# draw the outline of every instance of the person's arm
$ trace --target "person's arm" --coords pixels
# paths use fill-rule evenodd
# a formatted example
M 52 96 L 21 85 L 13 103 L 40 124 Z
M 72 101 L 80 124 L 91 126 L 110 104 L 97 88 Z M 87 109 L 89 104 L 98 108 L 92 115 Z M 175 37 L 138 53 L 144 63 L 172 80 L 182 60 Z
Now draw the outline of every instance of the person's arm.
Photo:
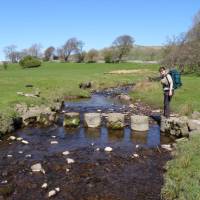
M 169 96 L 172 96 L 173 92 L 173 81 L 171 75 L 168 74 L 167 77 L 169 84 Z

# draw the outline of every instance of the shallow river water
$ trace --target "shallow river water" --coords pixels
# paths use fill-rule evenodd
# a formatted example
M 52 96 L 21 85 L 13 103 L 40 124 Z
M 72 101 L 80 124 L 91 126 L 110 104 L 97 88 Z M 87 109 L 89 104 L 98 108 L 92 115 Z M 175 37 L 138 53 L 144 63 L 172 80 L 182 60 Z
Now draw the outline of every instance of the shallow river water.
M 160 144 L 166 144 L 172 142 L 169 138 L 160 135 L 160 128 L 154 121 L 150 125 L 150 131 L 143 133 L 133 132 L 130 128 L 129 117 L 126 118 L 126 127 L 120 131 L 112 131 L 107 129 L 104 122 L 99 129 L 88 129 L 81 126 L 74 129 L 69 129 L 62 127 L 59 123 L 47 128 L 37 127 L 28 127 L 19 130 L 11 134 L 17 137 L 21 137 L 30 143 L 24 144 L 20 141 L 11 141 L 6 138 L 0 142 L 0 199 L 14 199 L 19 200 L 42 199 L 48 199 L 48 192 L 59 187 L 60 191 L 55 194 L 51 199 L 68 200 L 126 200 L 161 199 L 160 192 L 163 182 L 164 165 L 170 158 L 170 153 L 160 148 Z M 113 91 L 106 91 L 93 94 L 91 99 L 72 102 L 66 102 L 60 117 L 60 122 L 62 122 L 63 112 L 74 111 L 80 112 L 83 116 L 83 112 L 122 112 L 128 115 L 132 112 L 128 105 L 113 98 L 116 94 L 128 92 L 129 87 L 125 88 L 119 88 Z M 31 171 L 31 166 L 36 163 L 40 163 L 44 169 L 45 173 Z M 107 153 L 104 149 L 106 147 L 111 147 L 112 151 Z M 138 108 L 137 112 L 146 112 L 144 108 Z M 67 163 L 68 158 L 74 159 L 74 163 Z M 62 155 L 64 151 L 69 151 L 69 155 Z M 47 188 L 40 188 L 45 183 L 47 183 Z

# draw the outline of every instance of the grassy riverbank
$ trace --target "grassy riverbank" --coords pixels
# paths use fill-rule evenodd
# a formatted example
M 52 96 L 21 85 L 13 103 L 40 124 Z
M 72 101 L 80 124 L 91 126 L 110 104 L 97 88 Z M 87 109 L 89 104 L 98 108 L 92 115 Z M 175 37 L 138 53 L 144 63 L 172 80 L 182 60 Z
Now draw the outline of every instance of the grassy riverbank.
M 199 185 L 200 179 L 200 169 L 199 171 L 200 160 L 199 156 L 200 152 L 200 139 L 199 135 L 194 135 L 196 136 L 191 137 L 189 141 L 187 142 L 183 140 L 183 141 L 178 143 L 177 146 L 176 155 L 174 159 L 168 162 L 167 167 L 167 172 L 165 175 L 165 184 L 162 190 L 162 194 L 164 199 L 169 200 L 175 200 L 173 199 L 181 200 L 195 200 L 200 199 L 200 189 Z
M 200 81 L 200 77 L 196 75 L 192 74 L 194 75 L 183 75 L 182 78 L 183 86 L 179 89 L 175 90 L 175 94 L 173 97 L 171 104 L 172 111 L 179 113 L 183 115 L 187 115 L 191 114 L 194 110 L 199 111 L 200 111 L 200 103 L 199 99 L 200 93 L 200 86 L 199 88 Z M 134 93 L 132 93 L 132 96 L 136 98 L 140 98 L 141 100 L 146 102 L 152 105 L 156 105 L 158 107 L 162 108 L 163 102 L 163 96 L 160 84 L 159 82 L 147 83 L 149 82 L 142 82 L 137 85 Z
M 126 69 L 145 69 L 149 66 L 142 64 L 122 64 L 84 64 L 62 63 L 45 63 L 39 68 L 23 69 L 17 64 L 9 65 L 7 70 L 0 70 L 0 89 L 1 93 L 0 98 L 0 111 L 7 114 L 10 113 L 15 104 L 20 102 L 24 102 L 29 105 L 32 104 L 47 104 L 51 102 L 56 99 L 63 99 L 63 97 L 68 96 L 78 95 L 88 97 L 90 92 L 79 88 L 79 83 L 89 81 L 93 81 L 93 89 L 115 86 L 119 84 L 125 84 L 135 82 L 143 77 L 144 73 L 136 74 L 116 75 L 108 74 L 106 73 L 113 70 Z M 36 91 L 40 91 L 40 97 L 38 98 L 26 97 L 17 95 L 17 92 L 31 93 L 35 93 Z M 27 85 L 33 85 L 33 88 L 24 87 Z M 154 68 L 156 66 L 151 64 L 150 68 Z
M 44 63 L 40 68 L 26 69 L 22 69 L 18 64 L 10 65 L 7 70 L 0 70 L 0 89 L 1 93 L 0 98 L 0 112 L 3 113 L 10 114 L 15 104 L 20 102 L 24 102 L 29 105 L 32 104 L 48 104 L 57 99 L 62 99 L 67 96 L 79 95 L 85 97 L 89 96 L 90 91 L 81 89 L 79 87 L 79 83 L 83 82 L 92 81 L 93 83 L 93 89 L 104 88 L 121 84 L 136 83 L 140 80 L 143 80 L 153 74 L 157 74 L 158 65 L 128 63 L 112 64 L 86 64 L 64 63 Z M 200 93 L 200 86 L 199 88 L 200 77 L 193 75 L 182 76 L 183 83 L 183 87 L 175 92 L 175 95 L 172 102 L 172 107 L 173 111 L 183 114 L 189 114 L 194 110 L 200 110 L 200 103 L 199 99 Z M 135 91 L 130 94 L 134 99 L 139 99 L 153 105 L 158 108 L 162 108 L 162 90 L 159 82 L 153 82 L 151 83 L 143 82 L 138 84 Z M 40 97 L 38 98 L 26 97 L 17 95 L 17 92 L 32 93 L 37 91 L 40 91 Z M 115 71 L 117 70 L 137 70 L 129 74 L 108 74 L 108 72 Z M 33 88 L 24 87 L 27 85 L 33 85 Z

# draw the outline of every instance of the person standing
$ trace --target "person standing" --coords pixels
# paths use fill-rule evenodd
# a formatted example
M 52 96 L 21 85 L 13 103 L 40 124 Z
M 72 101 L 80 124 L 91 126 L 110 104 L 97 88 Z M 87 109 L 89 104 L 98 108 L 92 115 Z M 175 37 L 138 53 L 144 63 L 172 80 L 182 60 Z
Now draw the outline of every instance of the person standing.
M 170 104 L 173 94 L 173 81 L 171 76 L 168 72 L 168 70 L 164 67 L 160 67 L 159 70 L 161 77 L 161 83 L 163 87 L 164 100 L 163 104 L 164 102 L 164 116 L 167 118 L 171 117 L 170 116 Z

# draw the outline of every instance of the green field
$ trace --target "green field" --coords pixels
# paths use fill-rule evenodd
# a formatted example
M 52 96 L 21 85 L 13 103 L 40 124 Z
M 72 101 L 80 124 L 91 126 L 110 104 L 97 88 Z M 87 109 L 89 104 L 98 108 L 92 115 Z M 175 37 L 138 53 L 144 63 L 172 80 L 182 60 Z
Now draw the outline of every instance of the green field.
M 111 64 L 86 64 L 64 63 L 43 63 L 42 67 L 29 69 L 22 69 L 18 64 L 10 65 L 7 70 L 0 70 L 0 89 L 1 93 L 0 98 L 0 111 L 4 113 L 9 113 L 17 102 L 26 102 L 28 105 L 33 104 L 48 104 L 57 99 L 63 99 L 64 96 L 73 95 L 89 96 L 89 91 L 81 89 L 78 86 L 80 82 L 92 81 L 94 89 L 110 87 L 111 86 L 116 86 L 119 84 L 136 83 L 140 80 L 144 80 L 145 79 L 153 74 L 157 74 L 158 65 L 133 64 L 129 63 Z M 200 77 L 193 75 L 182 76 L 183 83 L 183 87 L 175 92 L 175 95 L 172 102 L 172 107 L 173 111 L 185 114 L 189 114 L 194 110 L 200 110 L 200 103 L 199 99 L 200 93 L 200 86 L 199 88 Z M 148 83 L 148 85 L 143 84 L 137 88 L 135 92 L 132 92 L 131 96 L 135 99 L 139 98 L 144 101 L 159 108 L 162 108 L 162 92 L 160 83 Z M 124 74 L 106 74 L 113 70 L 123 70 L 125 69 L 129 70 L 136 69 L 142 70 L 140 73 Z M 33 93 L 38 89 L 41 93 L 39 98 L 26 97 L 17 95 L 17 92 Z M 28 84 L 35 86 L 32 88 L 24 87 Z
M 0 111 L 7 113 L 7 109 L 11 108 L 18 102 L 26 102 L 28 105 L 33 104 L 47 104 L 58 98 L 62 98 L 68 95 L 75 95 L 88 96 L 90 91 L 79 89 L 79 83 L 89 81 L 93 81 L 94 89 L 107 87 L 111 86 L 115 86 L 119 84 L 125 84 L 134 82 L 141 78 L 136 75 L 138 74 L 120 75 L 116 75 L 104 74 L 112 70 L 125 69 L 136 69 L 138 68 L 142 69 L 148 67 L 144 65 L 130 64 L 84 64 L 62 63 L 44 63 L 41 67 L 37 68 L 27 69 L 22 69 L 18 64 L 9 65 L 8 70 L 0 70 L 0 89 L 1 93 L 0 98 Z M 17 92 L 34 93 L 36 89 L 41 92 L 41 96 L 38 98 L 25 97 L 17 95 Z M 34 86 L 33 88 L 29 88 L 25 87 L 28 83 Z

